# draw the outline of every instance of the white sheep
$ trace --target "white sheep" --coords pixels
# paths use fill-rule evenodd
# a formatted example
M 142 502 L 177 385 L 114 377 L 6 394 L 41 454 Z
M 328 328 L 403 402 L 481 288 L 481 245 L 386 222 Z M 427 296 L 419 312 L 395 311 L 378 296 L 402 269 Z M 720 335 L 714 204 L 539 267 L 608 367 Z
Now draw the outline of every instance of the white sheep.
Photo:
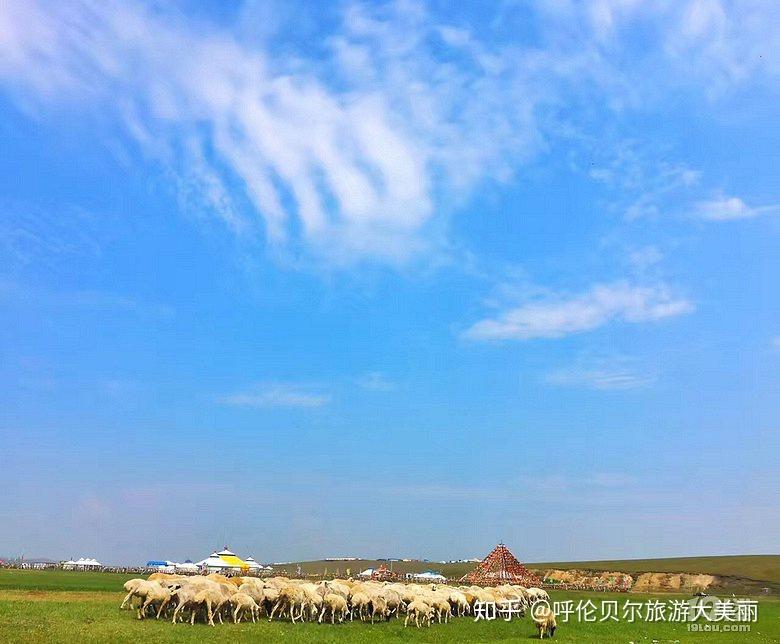
M 233 594 L 229 600 L 230 604 L 233 608 L 233 619 L 234 623 L 238 623 L 247 612 L 251 615 L 252 622 L 255 623 L 259 612 L 259 608 L 255 600 L 248 594 L 239 591 Z
M 423 623 L 430 627 L 432 609 L 430 605 L 421 600 L 416 599 L 407 605 L 407 615 L 403 626 L 406 627 L 413 616 L 417 628 L 420 628 L 420 620 L 422 619 Z
M 343 622 L 346 617 L 348 610 L 347 600 L 342 595 L 334 593 L 327 593 L 323 599 L 322 608 L 317 622 L 322 623 L 324 615 L 329 611 L 331 618 L 331 623 L 333 624 L 338 615 L 339 622 Z

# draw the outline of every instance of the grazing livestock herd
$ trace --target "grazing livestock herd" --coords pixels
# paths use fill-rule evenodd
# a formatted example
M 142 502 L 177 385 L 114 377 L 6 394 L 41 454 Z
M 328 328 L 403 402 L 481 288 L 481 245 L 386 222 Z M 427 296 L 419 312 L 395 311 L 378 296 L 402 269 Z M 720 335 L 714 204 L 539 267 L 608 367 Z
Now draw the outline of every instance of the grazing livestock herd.
M 269 620 L 286 619 L 294 623 L 309 621 L 340 623 L 346 620 L 385 621 L 405 615 L 403 625 L 430 626 L 432 622 L 447 623 L 453 617 L 473 615 L 479 605 L 512 603 L 518 616 L 523 616 L 526 610 L 541 600 L 549 602 L 548 594 L 542 589 L 508 585 L 494 587 L 408 584 L 372 581 L 357 581 L 350 579 L 314 582 L 286 578 L 228 577 L 218 574 L 203 576 L 182 576 L 154 573 L 147 579 L 135 578 L 124 584 L 126 594 L 120 608 L 137 608 L 138 619 L 166 617 L 174 623 L 202 621 L 212 626 L 227 619 L 237 623 L 243 620 L 255 621 L 266 615 Z M 554 614 L 542 611 L 531 611 L 541 636 L 554 634 L 555 626 Z

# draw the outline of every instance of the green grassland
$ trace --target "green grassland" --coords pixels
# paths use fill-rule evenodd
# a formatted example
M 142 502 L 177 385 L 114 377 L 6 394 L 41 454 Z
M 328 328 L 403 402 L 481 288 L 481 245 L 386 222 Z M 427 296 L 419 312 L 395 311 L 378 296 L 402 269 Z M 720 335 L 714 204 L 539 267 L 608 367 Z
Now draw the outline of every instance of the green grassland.
M 93 572 L 77 572 L 58 570 L 32 570 L 0 569 L 0 592 L 8 590 L 43 591 L 111 592 L 121 592 L 124 583 L 131 578 L 139 577 L 139 574 L 128 574 Z
M 121 585 L 129 575 L 51 571 L 18 571 L 0 570 L 0 642 L 30 642 L 234 642 L 386 642 L 390 641 L 439 642 L 473 642 L 532 641 L 535 630 L 529 617 L 511 621 L 474 622 L 472 618 L 459 618 L 448 624 L 437 624 L 425 629 L 404 628 L 400 620 L 374 624 L 354 622 L 340 625 L 292 624 L 285 622 L 267 622 L 217 625 L 213 628 L 199 624 L 193 626 L 150 620 L 139 622 L 132 611 L 120 611 L 118 607 L 122 599 Z M 676 623 L 617 622 L 591 623 L 578 622 L 560 623 L 554 641 L 595 643 L 624 642 L 775 642 L 780 641 L 780 602 L 769 598 L 759 598 L 759 621 L 753 624 L 750 633 L 719 633 L 689 632 L 686 624 Z M 642 601 L 651 595 L 571 592 L 551 592 L 553 601 L 591 599 L 597 603 L 610 598 L 622 605 L 625 600 Z M 656 596 L 664 600 L 672 596 Z

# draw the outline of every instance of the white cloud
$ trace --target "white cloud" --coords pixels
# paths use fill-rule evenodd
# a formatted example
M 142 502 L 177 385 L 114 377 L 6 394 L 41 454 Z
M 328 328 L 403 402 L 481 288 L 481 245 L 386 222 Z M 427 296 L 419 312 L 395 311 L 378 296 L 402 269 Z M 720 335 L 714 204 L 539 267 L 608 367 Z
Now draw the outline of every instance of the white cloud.
M 370 372 L 358 379 L 358 385 L 366 390 L 380 392 L 387 392 L 395 390 L 397 386 L 394 382 L 388 380 L 384 374 L 380 372 Z
M 507 177 L 514 160 L 529 153 L 541 140 L 534 110 L 540 98 L 521 77 L 508 82 L 514 72 L 504 63 L 488 67 L 457 41 L 447 45 L 422 6 L 391 4 L 372 10 L 352 4 L 335 32 L 324 35 L 325 57 L 307 58 L 305 53 L 285 51 L 283 59 L 262 43 L 250 44 L 213 25 L 184 23 L 179 16 L 149 10 L 142 4 L 86 1 L 53 5 L 11 0 L 0 7 L 0 77 L 24 107 L 77 107 L 105 119 L 112 114 L 139 148 L 171 169 L 185 195 L 194 191 L 236 233 L 253 229 L 255 213 L 261 216 L 268 241 L 282 248 L 311 251 L 334 262 L 347 262 L 366 257 L 397 263 L 438 245 L 443 227 L 432 220 L 467 195 L 479 180 Z M 247 200 L 255 212 L 241 206 Z
M 578 38 L 607 57 L 624 51 L 627 39 L 638 29 L 647 36 L 641 40 L 641 50 L 634 50 L 637 86 L 652 84 L 663 85 L 706 83 L 705 90 L 712 97 L 758 76 L 775 77 L 780 73 L 780 26 L 774 4 L 759 1 L 735 2 L 728 0 L 681 0 L 674 2 L 644 2 L 637 0 L 598 0 L 586 3 L 566 2 L 547 2 L 540 0 L 537 4 L 557 29 L 568 27 L 572 38 Z
M 628 254 L 628 260 L 631 265 L 640 270 L 646 270 L 660 263 L 664 258 L 663 254 L 656 246 L 651 245 L 630 250 Z
M 669 152 L 650 149 L 646 142 L 641 142 L 634 139 L 626 139 L 607 142 L 600 138 L 593 142 L 594 155 L 587 155 L 580 161 L 581 165 L 592 163 L 591 157 L 596 156 L 597 164 L 586 171 L 590 178 L 606 186 L 619 196 L 611 209 L 621 213 L 627 221 L 657 216 L 669 208 L 669 204 L 686 197 L 689 192 L 696 188 L 701 178 L 701 173 L 683 163 L 676 163 L 656 158 Z
M 288 383 L 267 383 L 256 385 L 248 390 L 221 397 L 221 403 L 233 406 L 261 408 L 316 408 L 324 406 L 331 402 L 331 396 L 306 386 Z
M 625 280 L 611 283 L 595 285 L 580 295 L 551 295 L 510 308 L 493 317 L 479 321 L 466 330 L 464 337 L 475 340 L 524 340 L 536 338 L 556 338 L 575 333 L 590 331 L 615 321 L 632 322 L 652 321 L 683 314 L 693 310 L 693 304 L 685 298 L 675 295 L 669 288 L 662 284 L 648 286 L 631 284 Z
M 583 387 L 599 390 L 625 390 L 645 387 L 652 384 L 656 380 L 656 375 L 647 369 L 643 369 L 633 360 L 622 357 L 615 357 L 592 360 L 583 360 L 573 365 L 552 371 L 545 376 L 545 380 L 549 385 Z
M 290 39 L 275 48 L 266 37 L 253 39 L 245 35 L 264 28 L 199 23 L 154 4 L 88 0 L 60 3 L 7 0 L 0 4 L 0 81 L 23 109 L 37 111 L 65 106 L 89 114 L 98 128 L 114 118 L 142 152 L 164 165 L 184 195 L 194 194 L 238 234 L 254 233 L 260 219 L 267 239 L 280 250 L 311 253 L 330 262 L 348 263 L 367 258 L 398 264 L 443 245 L 448 214 L 486 180 L 504 181 L 564 128 L 556 121 L 556 110 L 576 115 L 578 103 L 603 106 L 610 115 L 627 105 L 644 108 L 643 92 L 661 92 L 677 79 L 686 78 L 701 91 L 717 82 L 739 83 L 756 74 L 777 74 L 778 21 L 768 19 L 759 3 L 737 9 L 712 1 L 651 4 L 618 0 L 585 4 L 537 2 L 539 42 L 486 43 L 470 30 L 453 27 L 418 3 L 350 4 L 330 31 L 303 40 L 325 43 L 315 49 Z M 631 217 L 653 211 L 660 186 L 651 185 L 646 195 L 627 209 Z M 694 181 L 691 171 L 670 166 L 667 183 Z M 633 51 L 634 28 L 653 35 L 641 52 Z M 685 74 L 669 73 L 669 64 L 683 66 Z
M 752 207 L 747 204 L 739 197 L 724 197 L 706 201 L 702 201 L 696 204 L 695 209 L 698 216 L 703 219 L 713 221 L 725 221 L 754 218 L 763 215 L 780 214 L 780 204 L 757 207 Z
M 778 351 L 780 351 L 780 336 L 776 336 L 771 340 L 771 344 L 774 349 Z

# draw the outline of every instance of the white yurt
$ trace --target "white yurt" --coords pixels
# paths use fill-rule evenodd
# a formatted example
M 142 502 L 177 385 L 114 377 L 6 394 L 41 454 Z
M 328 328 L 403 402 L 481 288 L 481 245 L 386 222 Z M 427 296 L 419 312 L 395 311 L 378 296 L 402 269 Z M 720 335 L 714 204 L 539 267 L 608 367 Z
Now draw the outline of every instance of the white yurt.
M 237 572 L 243 570 L 247 570 L 247 566 L 246 562 L 237 557 L 237 556 L 226 548 L 219 552 L 214 552 L 207 558 L 195 564 L 210 573 L 229 572 Z
M 197 574 L 200 570 L 197 564 L 196 564 L 189 559 L 182 563 L 177 563 L 175 566 L 175 572 L 179 574 Z
M 257 562 L 253 557 L 249 557 L 243 560 L 250 572 L 259 572 L 264 570 L 263 566 Z
M 74 562 L 74 569 L 79 570 L 94 570 L 102 567 L 102 564 L 93 558 L 80 558 Z

